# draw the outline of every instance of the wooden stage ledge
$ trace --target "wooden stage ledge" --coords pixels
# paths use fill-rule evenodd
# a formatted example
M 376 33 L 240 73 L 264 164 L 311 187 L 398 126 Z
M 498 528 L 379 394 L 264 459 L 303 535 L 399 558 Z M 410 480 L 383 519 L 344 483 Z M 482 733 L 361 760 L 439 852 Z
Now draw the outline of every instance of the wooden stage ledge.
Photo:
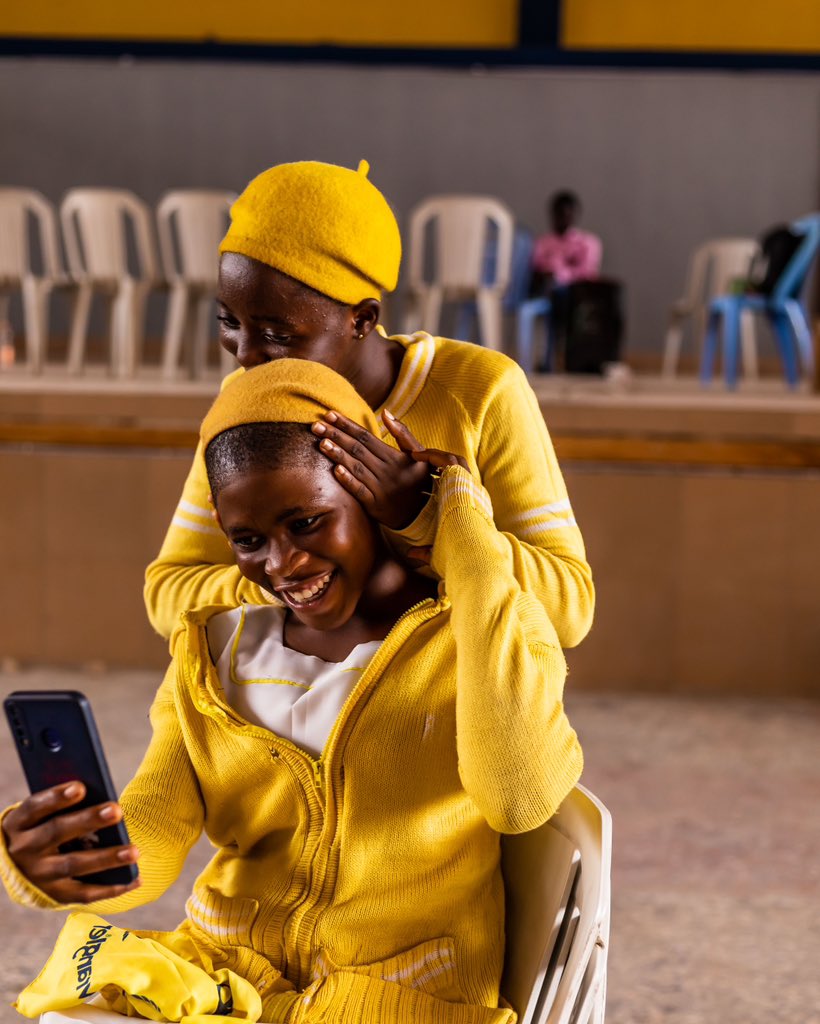
M 820 469 L 820 397 L 804 393 L 788 394 L 778 380 L 764 380 L 730 395 L 720 390 L 702 391 L 695 381 L 638 377 L 616 388 L 598 378 L 533 377 L 533 384 L 560 461 L 647 464 L 800 471 Z M 150 382 L 74 381 L 15 379 L 0 376 L 0 444 L 85 448 L 192 450 L 196 444 L 197 426 L 217 385 L 216 381 L 203 384 L 162 385 Z

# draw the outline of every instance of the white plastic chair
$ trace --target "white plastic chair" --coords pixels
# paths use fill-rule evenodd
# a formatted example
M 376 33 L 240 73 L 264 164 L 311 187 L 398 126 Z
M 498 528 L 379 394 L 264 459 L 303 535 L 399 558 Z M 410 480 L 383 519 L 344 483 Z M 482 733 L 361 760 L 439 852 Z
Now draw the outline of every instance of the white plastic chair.
M 501 202 L 491 197 L 456 195 L 430 197 L 414 208 L 410 216 L 410 241 L 409 282 L 412 310 L 408 317 L 408 331 L 419 327 L 433 334 L 438 332 L 443 301 L 475 298 L 482 341 L 489 348 L 502 349 L 502 299 L 510 278 L 514 223 L 512 212 Z M 489 275 L 485 262 L 486 244 L 491 223 L 497 230 L 495 269 Z M 428 253 L 428 234 L 431 230 L 433 234 L 433 265 L 432 281 L 425 278 L 425 257 Z M 410 322 L 416 314 L 419 322 Z
M 163 377 L 170 379 L 177 374 L 184 337 L 193 330 L 191 370 L 194 377 L 201 377 L 206 367 L 208 346 L 214 321 L 213 307 L 218 275 L 218 246 L 227 229 L 230 207 L 237 195 L 228 191 L 192 190 L 173 190 L 164 196 L 157 207 L 157 222 L 163 268 L 170 287 L 162 360 Z M 236 366 L 228 352 L 223 352 L 222 368 L 225 374 Z
M 507 904 L 506 954 L 502 993 L 518 1014 L 518 1024 L 603 1024 L 606 998 L 606 976 L 610 921 L 611 817 L 605 806 L 583 786 L 576 786 L 551 820 L 537 830 L 505 838 L 502 843 L 502 866 Z
M 28 367 L 31 372 L 40 373 L 44 364 L 49 328 L 49 301 L 52 290 L 57 286 L 67 284 L 60 267 L 55 209 L 43 195 L 33 190 L 16 188 L 0 188 L 0 322 L 8 321 L 10 296 L 20 290 L 22 299 L 26 352 Z M 29 217 L 33 218 L 38 234 L 42 269 L 40 273 L 35 272 L 29 240 Z
M 70 190 L 61 204 L 60 213 L 70 273 L 78 287 L 69 343 L 68 370 L 78 374 L 83 367 L 90 309 L 94 291 L 100 292 L 110 301 L 111 321 L 111 371 L 118 376 L 132 376 L 136 373 L 144 332 L 145 307 L 148 294 L 160 281 L 149 208 L 131 191 L 119 189 L 82 188 Z M 134 274 L 129 268 L 128 222 L 132 226 L 137 266 Z
M 734 279 L 747 277 L 753 258 L 758 250 L 758 242 L 749 238 L 726 238 L 712 240 L 702 244 L 693 252 L 688 269 L 685 296 L 671 306 L 665 342 L 662 372 L 665 377 L 673 377 L 677 371 L 683 337 L 685 321 L 691 317 L 693 337 L 699 354 L 705 335 L 709 305 L 713 298 L 729 292 Z M 758 377 L 757 355 L 753 317 L 748 313 L 743 313 L 741 323 L 741 341 L 744 372 L 748 377 Z

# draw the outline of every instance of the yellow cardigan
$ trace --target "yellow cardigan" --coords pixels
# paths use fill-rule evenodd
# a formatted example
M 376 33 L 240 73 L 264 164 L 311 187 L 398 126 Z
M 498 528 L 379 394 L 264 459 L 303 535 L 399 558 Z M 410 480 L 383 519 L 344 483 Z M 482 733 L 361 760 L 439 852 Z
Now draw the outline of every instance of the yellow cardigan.
M 318 761 L 293 744 L 243 720 L 226 704 L 207 649 L 206 624 L 214 609 L 188 613 L 173 642 L 173 662 L 152 707 L 153 738 L 141 767 L 121 797 L 127 825 L 140 850 L 141 889 L 88 908 L 99 914 L 125 909 L 157 898 L 177 878 L 189 850 L 204 827 L 217 852 L 196 883 L 182 929 L 215 963 L 251 980 L 263 996 L 263 1020 L 454 1024 L 504 1024 L 515 1016 L 497 1008 L 503 955 L 504 906 L 498 835 L 534 829 L 550 817 L 581 775 L 582 751 L 562 708 L 565 660 L 543 606 L 514 580 L 511 546 L 495 529 L 488 494 L 463 468 L 445 469 L 437 485 L 438 530 L 432 559 L 443 580 L 438 600 L 428 599 L 405 613 L 379 648 L 341 712 Z M 39 906 L 56 906 L 16 872 L 4 849 L 0 869 L 12 898 Z
M 397 384 L 384 404 L 411 429 L 423 444 L 462 455 L 491 496 L 497 527 L 519 583 L 542 602 L 564 647 L 576 646 L 590 629 L 594 607 L 592 574 L 554 450 L 534 395 L 521 368 L 504 355 L 472 344 L 418 334 L 393 338 L 407 348 Z M 170 636 L 184 610 L 213 604 L 266 603 L 263 594 L 237 570 L 230 547 L 212 519 L 208 499 L 209 488 L 202 453 L 198 450 L 160 552 L 146 571 L 145 600 L 150 621 L 161 635 Z M 411 526 L 392 536 L 398 547 L 433 543 L 436 510 L 430 502 Z M 382 439 L 396 447 L 386 431 Z

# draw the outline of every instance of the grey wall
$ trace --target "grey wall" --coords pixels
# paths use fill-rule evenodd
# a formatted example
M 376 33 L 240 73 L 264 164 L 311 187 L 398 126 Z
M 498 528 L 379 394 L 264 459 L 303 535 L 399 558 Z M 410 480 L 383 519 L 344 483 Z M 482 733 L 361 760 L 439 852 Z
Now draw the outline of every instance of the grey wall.
M 253 174 L 277 161 L 312 158 L 353 165 L 364 155 L 372 164 L 371 178 L 387 194 L 403 221 L 412 205 L 430 193 L 459 191 L 491 193 L 508 202 L 521 222 L 540 230 L 545 196 L 558 187 L 575 187 L 585 200 L 585 224 L 604 237 L 605 271 L 624 279 L 628 288 L 628 335 L 631 348 L 660 351 L 667 305 L 681 292 L 688 253 L 702 239 L 727 235 L 756 235 L 769 226 L 820 206 L 818 131 L 820 76 L 793 74 L 739 73 L 682 73 L 396 69 L 358 67 L 25 59 L 0 59 L 0 183 L 36 187 L 56 202 L 71 185 L 128 186 L 153 203 L 167 188 L 193 186 L 241 187 Z

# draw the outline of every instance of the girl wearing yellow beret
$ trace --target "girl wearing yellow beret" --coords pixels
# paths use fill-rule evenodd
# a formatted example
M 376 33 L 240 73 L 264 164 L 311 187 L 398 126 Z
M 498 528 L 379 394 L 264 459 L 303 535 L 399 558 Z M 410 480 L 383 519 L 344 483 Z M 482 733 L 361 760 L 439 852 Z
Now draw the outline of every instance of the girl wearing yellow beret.
M 369 431 L 332 410 L 313 425 L 341 483 L 361 500 L 399 552 L 412 547 L 423 558 L 434 540 L 436 513 L 427 466 L 413 458 L 421 437 L 431 446 L 460 455 L 491 497 L 500 548 L 511 561 L 519 583 L 542 602 L 565 648 L 580 643 L 591 625 L 595 594 L 581 536 L 538 404 L 520 367 L 501 353 L 419 332 L 409 336 L 388 336 L 379 323 L 381 293 L 396 288 L 402 245 L 395 217 L 382 194 L 369 182 L 365 162 L 356 171 L 316 161 L 273 166 L 253 180 L 234 204 L 230 229 L 222 243 L 218 296 L 221 342 L 245 369 L 286 356 L 325 364 L 350 381 L 377 416 Z M 201 449 L 195 459 L 159 555 L 146 571 L 145 600 L 151 622 L 161 635 L 170 636 L 183 610 L 213 603 L 261 603 L 265 595 L 238 571 L 230 548 L 212 520 Z
M 173 661 L 152 707 L 153 738 L 143 763 L 113 812 L 123 814 L 139 856 L 140 886 L 112 890 L 79 881 L 83 875 L 138 857 L 134 847 L 59 856 L 57 845 L 101 827 L 100 807 L 43 822 L 49 812 L 76 804 L 83 794 L 59 785 L 5 813 L 0 875 L 16 901 L 53 909 L 85 905 L 87 911 L 70 917 L 47 966 L 16 1002 L 26 1016 L 75 1005 L 94 992 L 122 1014 L 203 1024 L 217 1014 L 291 1024 L 513 1024 L 515 1014 L 500 999 L 504 917 L 499 835 L 534 829 L 550 817 L 580 776 L 583 755 L 561 704 L 566 667 L 554 628 L 539 601 L 518 585 L 507 542 L 496 529 L 491 497 L 457 455 L 429 448 L 414 453 L 413 462 L 437 470 L 432 565 L 441 583 L 407 569 L 386 542 L 378 525 L 327 461 L 310 429 L 331 403 L 356 429 L 379 430 L 372 409 L 350 385 L 328 367 L 284 358 L 241 374 L 222 391 L 202 425 L 201 438 L 215 511 L 243 577 L 277 602 L 187 612 L 172 641 Z M 203 829 L 217 850 L 186 904 L 186 920 L 171 933 L 123 931 L 97 916 L 149 902 L 168 888 Z

